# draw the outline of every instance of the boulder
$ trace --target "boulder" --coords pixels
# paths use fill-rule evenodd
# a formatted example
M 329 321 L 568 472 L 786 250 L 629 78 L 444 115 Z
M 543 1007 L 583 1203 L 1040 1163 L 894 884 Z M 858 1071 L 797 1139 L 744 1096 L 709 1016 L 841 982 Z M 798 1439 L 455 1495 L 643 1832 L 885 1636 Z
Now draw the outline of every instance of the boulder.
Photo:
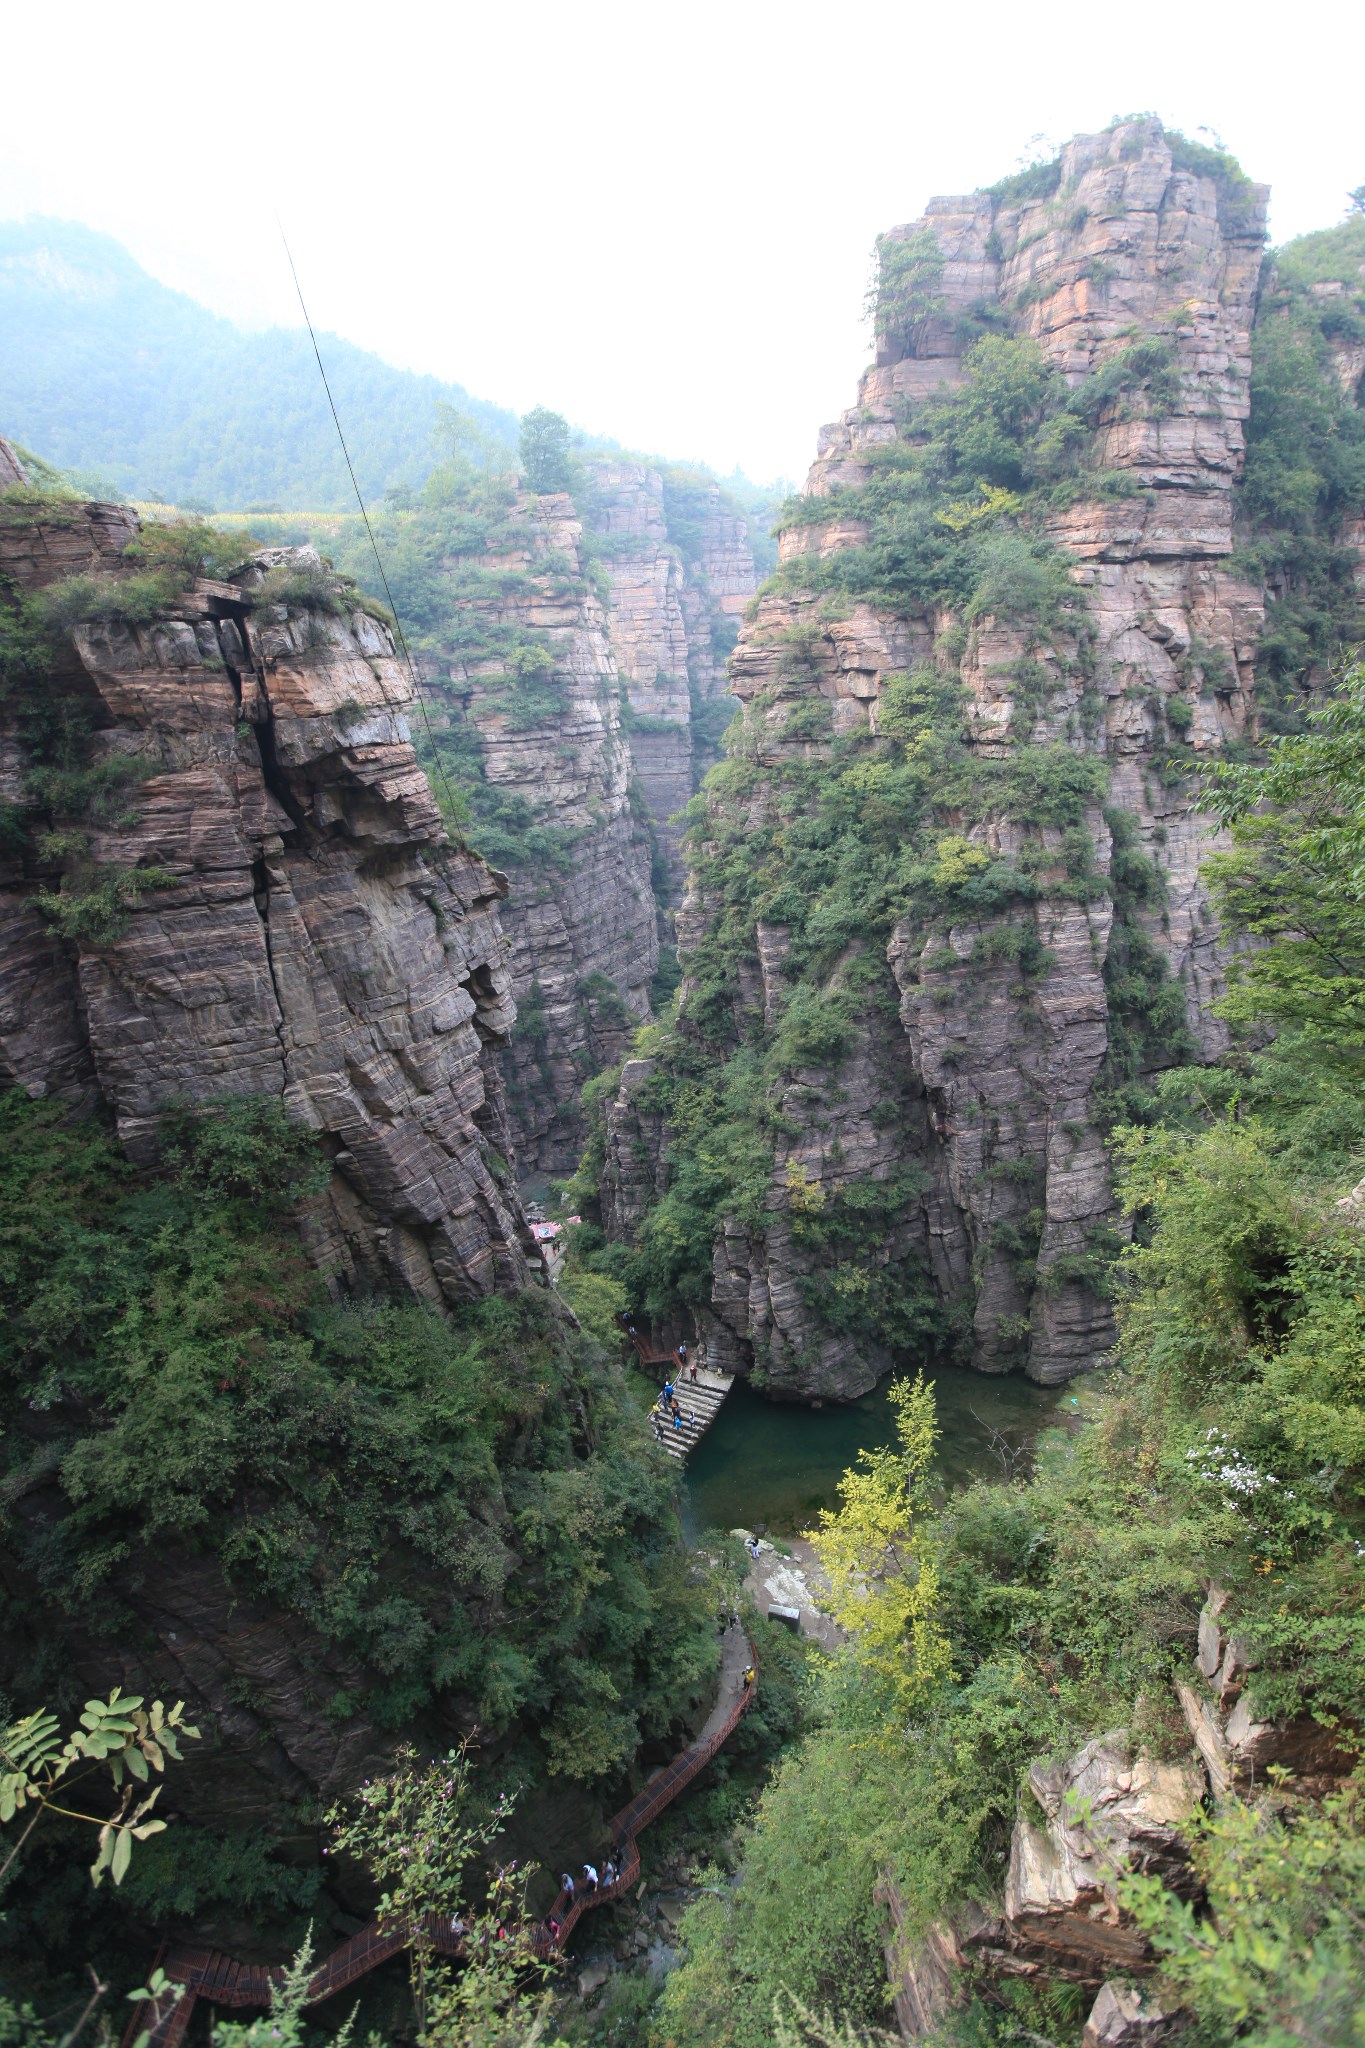
M 1005 1918 L 1012 1941 L 1033 1952 L 1070 1964 L 1081 1977 L 1099 1981 L 1112 1969 L 1141 1968 L 1150 1958 L 1146 1939 L 1118 1899 L 1118 1880 L 1132 1871 L 1152 1873 L 1182 1891 L 1194 1887 L 1183 1833 L 1204 1794 L 1204 1774 L 1195 1758 L 1164 1764 L 1142 1754 L 1131 1761 L 1123 1733 L 1112 1733 L 1094 1740 L 1064 1764 L 1034 1763 L 1028 1774 L 1028 1790 L 1036 1804 L 1038 1819 L 1021 1814 L 1014 1828 L 1005 1893 Z
M 1182 2030 L 1187 2016 L 1181 2008 L 1167 2009 L 1147 1992 L 1122 1981 L 1105 1983 L 1101 1988 L 1086 2022 L 1082 2038 L 1082 2048 L 1157 2048 L 1157 2044 L 1167 2042 Z

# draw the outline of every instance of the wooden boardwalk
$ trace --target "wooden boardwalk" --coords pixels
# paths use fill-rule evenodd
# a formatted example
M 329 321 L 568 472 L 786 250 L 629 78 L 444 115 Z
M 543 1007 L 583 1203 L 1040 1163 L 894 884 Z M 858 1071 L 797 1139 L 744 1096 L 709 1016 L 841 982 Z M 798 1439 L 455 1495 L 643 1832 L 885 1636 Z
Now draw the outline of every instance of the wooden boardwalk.
M 624 1316 L 616 1319 L 634 1348 L 643 1368 L 663 1384 L 665 1378 L 673 1380 L 683 1417 L 681 1427 L 655 1410 L 650 1421 L 657 1437 L 671 1456 L 682 1462 L 710 1427 L 733 1383 L 734 1376 L 718 1373 L 700 1364 L 693 1379 L 693 1362 L 684 1363 L 677 1352 L 655 1351 L 639 1331 L 631 1332 Z
M 617 1881 L 590 1894 L 579 1890 L 570 1906 L 561 1891 L 549 1916 L 559 1923 L 553 1939 L 543 1921 L 532 1943 L 544 1958 L 563 1950 L 583 1914 L 625 1896 L 640 1879 L 637 1835 L 707 1767 L 749 1707 L 757 1689 L 757 1678 L 745 1687 L 742 1672 L 754 1661 L 750 1646 L 737 1622 L 722 1637 L 721 1681 L 714 1709 L 696 1740 L 653 1775 L 639 1794 L 607 1822 L 610 1850 L 621 1859 Z M 240 1963 L 221 1952 L 192 1944 L 166 1943 L 155 1961 L 181 1991 L 135 2005 L 122 2048 L 131 2048 L 145 2031 L 148 2048 L 178 2048 L 199 1998 L 229 2007 L 267 2007 L 284 1974 L 283 1967 Z M 375 1920 L 339 1945 L 313 1972 L 305 1999 L 308 2005 L 328 1999 L 409 1946 L 413 1922 Z M 457 1957 L 464 1953 L 464 1942 L 445 1915 L 425 1915 L 419 1925 L 436 1952 Z

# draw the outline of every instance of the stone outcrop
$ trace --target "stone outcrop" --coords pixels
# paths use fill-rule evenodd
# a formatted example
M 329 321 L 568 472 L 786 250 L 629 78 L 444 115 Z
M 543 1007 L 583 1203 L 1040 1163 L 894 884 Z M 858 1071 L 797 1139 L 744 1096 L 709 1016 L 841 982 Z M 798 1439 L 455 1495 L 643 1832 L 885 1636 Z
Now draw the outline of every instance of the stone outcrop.
M 1225 1590 L 1213 1585 L 1200 1616 L 1196 1675 L 1175 1685 L 1188 1728 L 1207 1769 L 1212 1790 L 1219 1799 L 1235 1792 L 1244 1796 L 1265 1783 L 1271 1766 L 1292 1771 L 1301 1790 L 1320 1793 L 1331 1790 L 1354 1769 L 1359 1756 L 1358 1731 L 1343 1729 L 1335 1733 L 1307 1714 L 1277 1718 L 1258 1714 L 1248 1683 L 1253 1667 L 1246 1641 L 1225 1630 L 1223 1619 L 1229 1596 Z
M 243 1094 L 270 1094 L 319 1134 L 333 1172 L 306 1225 L 311 1252 L 325 1273 L 397 1285 L 440 1306 L 526 1284 L 533 1254 L 515 1193 L 497 1167 L 503 1120 L 497 1062 L 516 1017 L 498 912 L 506 885 L 480 860 L 451 846 L 409 738 L 412 690 L 386 627 L 351 602 L 307 549 L 257 555 L 228 581 L 201 580 L 142 624 L 97 605 L 58 661 L 49 687 L 89 724 L 92 765 L 125 770 L 119 803 L 67 818 L 52 810 L 5 869 L 0 894 L 0 1076 L 34 1096 L 61 1095 L 107 1114 L 132 1160 L 150 1162 L 166 1105 Z M 0 523 L 0 572 L 22 588 L 93 567 L 113 574 L 137 522 L 120 508 L 59 503 L 39 520 L 13 503 Z M 22 698 L 11 691 L 3 744 L 3 794 L 32 810 Z M 105 924 L 81 916 L 80 903 L 102 889 L 122 902 Z M 34 903 L 38 889 L 62 890 L 71 913 L 55 925 Z M 275 602 L 263 584 L 272 569 L 306 593 Z
M 1004 1916 L 1012 1941 L 1099 1980 L 1113 1971 L 1141 1967 L 1151 1959 L 1147 1940 L 1118 1900 L 1118 1879 L 1131 1872 L 1156 1875 L 1178 1892 L 1193 1887 L 1185 1836 L 1204 1792 L 1204 1775 L 1196 1760 L 1161 1764 L 1142 1754 L 1131 1760 L 1122 1734 L 1098 1738 L 1061 1765 L 1033 1764 L 1026 1782 L 1039 1818 L 1021 1814 L 1014 1827 L 1004 1898 Z
M 617 1240 L 632 1237 L 652 1201 L 666 1186 L 666 1168 L 662 1154 L 667 1135 L 662 1114 L 648 1102 L 648 1086 L 658 1066 L 654 1060 L 635 1058 L 624 1063 L 606 1129 L 608 1156 L 603 1176 L 604 1197 L 603 1212 L 608 1235 Z
M 593 519 L 610 591 L 607 623 L 627 712 L 628 739 L 634 767 L 663 854 L 673 874 L 681 867 L 680 829 L 670 822 L 688 803 L 693 791 L 688 631 L 683 609 L 685 574 L 680 556 L 668 544 L 662 476 L 637 466 L 609 463 L 594 470 Z
M 450 621 L 423 662 L 432 724 L 453 726 L 477 749 L 478 771 L 496 798 L 516 804 L 530 824 L 524 857 L 508 861 L 510 890 L 501 915 L 520 1020 L 506 1063 L 509 1122 L 519 1173 L 568 1173 L 578 1164 L 586 1133 L 579 1095 L 585 1080 L 624 1058 L 637 1025 L 649 1018 L 649 992 L 681 867 L 680 830 L 669 822 L 687 803 L 712 752 L 693 712 L 725 692 L 724 647 L 756 584 L 745 524 L 714 486 L 694 485 L 702 513 L 689 523 L 686 550 L 670 536 L 664 476 L 637 463 L 596 464 L 577 502 L 564 494 L 519 494 L 491 553 L 450 561 Z M 545 654 L 548 664 L 509 678 L 508 646 Z
M 1189 2015 L 1180 2009 L 1169 2009 L 1140 1986 L 1120 1981 L 1103 1984 L 1086 2021 L 1080 2048 L 1155 2048 L 1178 2037 L 1188 2027 Z
M 632 813 L 629 784 L 632 761 L 623 731 L 617 669 L 603 606 L 585 572 L 582 525 L 568 497 L 524 495 L 516 504 L 515 545 L 486 565 L 490 573 L 467 592 L 456 586 L 452 658 L 427 660 L 426 689 L 433 723 L 458 723 L 477 743 L 481 774 L 497 796 L 518 801 L 549 853 L 532 853 L 513 869 L 502 914 L 512 992 L 522 1018 L 505 1058 L 512 1140 L 519 1172 L 571 1172 L 583 1147 L 580 1089 L 590 1076 L 622 1059 L 639 1024 L 649 1017 L 649 986 L 658 962 L 657 912 L 651 888 L 649 838 Z M 546 657 L 527 678 L 508 678 L 505 649 L 510 636 Z
M 916 905 L 886 948 L 901 1028 L 888 1036 L 884 1006 L 869 1006 L 859 1048 L 836 1071 L 802 1074 L 783 1100 L 765 1229 L 717 1238 L 709 1341 L 730 1370 L 760 1363 L 773 1386 L 798 1398 L 847 1397 L 868 1387 L 886 1362 L 869 1345 L 821 1333 L 809 1303 L 815 1271 L 791 1226 L 791 1164 L 832 1197 L 847 1160 L 885 1184 L 912 1168 L 921 1190 L 863 1250 L 872 1262 L 916 1256 L 944 1300 L 970 1312 L 972 1362 L 1053 1383 L 1099 1361 L 1114 1338 L 1111 1308 L 1093 1284 L 1117 1229 L 1103 1136 L 1105 1086 L 1131 954 L 1152 953 L 1182 999 L 1189 1050 L 1172 1036 L 1143 1050 L 1147 1068 L 1185 1056 L 1217 1057 L 1226 1035 L 1210 1008 L 1224 986 L 1224 960 L 1198 870 L 1213 838 L 1164 756 L 1203 760 L 1248 731 L 1264 594 L 1233 568 L 1233 506 L 1249 405 L 1250 341 L 1264 241 L 1264 189 L 1229 204 L 1212 179 L 1177 169 L 1159 122 L 1141 117 L 1065 147 L 1050 196 L 1013 200 L 984 193 L 936 201 L 891 242 L 928 231 L 943 254 L 942 296 L 909 345 L 885 345 L 844 418 L 823 430 L 806 490 L 833 513 L 782 533 L 783 577 L 755 606 L 731 662 L 731 688 L 746 710 L 745 753 L 760 769 L 822 758 L 830 736 L 877 734 L 887 680 L 929 666 L 962 684 L 968 747 L 983 762 L 1046 743 L 1097 765 L 1104 785 L 1084 817 L 1086 890 L 1074 888 L 1078 845 L 1050 825 L 941 819 L 991 858 L 1029 866 L 1039 893 L 1005 914 L 949 919 Z M 1141 341 L 1157 345 L 1167 368 L 1136 403 L 1098 406 L 1082 471 L 1110 481 L 1038 517 L 1067 558 L 1079 606 L 1043 636 L 987 614 L 965 619 L 830 594 L 815 568 L 868 538 L 865 519 L 839 509 L 838 493 L 865 485 L 880 454 L 915 432 L 914 403 L 964 385 L 969 338 L 986 319 L 1036 343 L 1074 390 Z M 758 930 L 735 987 L 736 1033 L 760 1010 L 770 1031 L 783 988 L 779 938 Z M 718 911 L 694 887 L 678 917 L 683 965 Z M 764 787 L 745 799 L 744 829 L 760 831 L 768 816 Z M 1137 891 L 1122 879 L 1140 857 L 1154 885 Z M 1013 964 L 1022 946 L 1036 965 L 1025 975 Z
M 1132 1751 L 1120 1730 L 1096 1739 L 1062 1763 L 1039 1761 L 1030 1767 L 1012 1838 L 1003 1897 L 998 1911 L 968 1900 L 918 1934 L 907 1928 L 903 1903 L 895 1882 L 886 1875 L 876 1891 L 891 1920 L 885 1947 L 889 1981 L 901 2039 L 915 2043 L 939 2038 L 950 2012 L 968 1996 L 972 1973 L 1078 1984 L 1097 1989 L 1084 2040 L 1095 2048 L 1137 2048 L 1173 2037 L 1184 2018 L 1129 1980 L 1150 1974 L 1154 1961 L 1148 1940 L 1119 1899 L 1120 1882 L 1130 1874 L 1154 1875 L 1182 1897 L 1197 1892 L 1186 1840 L 1205 1791 L 1205 1775 L 1196 1757 L 1165 1763 Z

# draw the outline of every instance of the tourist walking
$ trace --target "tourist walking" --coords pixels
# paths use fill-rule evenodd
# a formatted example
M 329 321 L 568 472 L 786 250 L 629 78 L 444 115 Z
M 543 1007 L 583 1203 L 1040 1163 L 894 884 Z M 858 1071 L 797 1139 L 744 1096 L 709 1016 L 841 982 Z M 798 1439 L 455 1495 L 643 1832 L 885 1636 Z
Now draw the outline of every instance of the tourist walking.
M 575 1894 L 575 1882 L 571 1874 L 566 1871 L 562 1874 L 561 1887 L 569 1906 L 572 1906 Z
M 591 1895 L 597 1891 L 598 1885 L 598 1874 L 595 1866 L 585 1862 L 583 1869 L 584 1886 L 585 1892 Z

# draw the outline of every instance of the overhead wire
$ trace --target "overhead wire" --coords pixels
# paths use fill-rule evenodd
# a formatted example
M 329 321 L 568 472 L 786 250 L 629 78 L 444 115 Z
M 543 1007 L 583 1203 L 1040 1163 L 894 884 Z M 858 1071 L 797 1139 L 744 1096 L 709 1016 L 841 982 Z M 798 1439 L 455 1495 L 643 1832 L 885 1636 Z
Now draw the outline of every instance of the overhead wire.
M 457 829 L 459 807 L 439 752 L 415 665 L 397 607 L 394 601 L 376 538 L 358 481 L 290 247 L 278 213 L 276 220 L 319 372 L 359 510 L 371 548 L 389 612 L 394 622 L 395 636 L 404 661 L 430 746 L 432 762 L 443 786 L 449 808 L 446 822 L 453 830 Z

